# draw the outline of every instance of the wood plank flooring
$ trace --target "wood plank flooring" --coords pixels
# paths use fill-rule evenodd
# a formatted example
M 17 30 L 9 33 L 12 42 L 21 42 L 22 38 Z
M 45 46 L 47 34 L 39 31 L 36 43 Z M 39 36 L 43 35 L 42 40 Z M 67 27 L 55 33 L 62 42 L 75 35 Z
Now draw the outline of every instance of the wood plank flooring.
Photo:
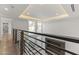
M 15 45 L 12 40 L 12 37 L 9 35 L 7 34 L 2 37 L 0 37 L 0 55 L 17 55 L 17 50 Z

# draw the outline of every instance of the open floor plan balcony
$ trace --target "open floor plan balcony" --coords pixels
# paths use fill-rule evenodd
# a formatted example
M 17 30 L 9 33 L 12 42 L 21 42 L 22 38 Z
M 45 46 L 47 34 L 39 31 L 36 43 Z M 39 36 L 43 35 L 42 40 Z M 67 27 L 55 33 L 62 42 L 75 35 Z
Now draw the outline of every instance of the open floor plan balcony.
M 79 53 L 79 25 L 78 27 L 79 23 L 79 4 L 1 4 L 0 7 L 0 55 L 78 55 Z

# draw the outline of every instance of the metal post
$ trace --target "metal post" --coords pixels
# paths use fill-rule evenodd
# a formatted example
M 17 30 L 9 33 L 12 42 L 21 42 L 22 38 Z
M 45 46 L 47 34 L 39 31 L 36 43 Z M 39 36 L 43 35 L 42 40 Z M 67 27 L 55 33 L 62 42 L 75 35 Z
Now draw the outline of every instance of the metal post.
M 23 45 L 24 33 L 25 32 L 21 31 L 21 35 L 20 44 L 20 55 L 23 55 Z
M 13 43 L 14 41 L 14 28 L 13 30 Z
M 17 29 L 13 29 L 13 41 L 16 45 L 17 39 Z
M 16 45 L 17 42 L 17 29 L 15 29 L 14 36 L 14 41 Z

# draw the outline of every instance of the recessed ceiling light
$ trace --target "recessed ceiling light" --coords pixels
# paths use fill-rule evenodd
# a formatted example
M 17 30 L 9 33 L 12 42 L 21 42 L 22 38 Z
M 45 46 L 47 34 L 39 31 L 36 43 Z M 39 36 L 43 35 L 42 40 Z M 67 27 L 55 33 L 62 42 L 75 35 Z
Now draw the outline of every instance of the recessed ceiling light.
M 59 15 L 59 13 L 56 13 L 56 15 Z
M 8 8 L 4 8 L 5 11 L 8 11 Z

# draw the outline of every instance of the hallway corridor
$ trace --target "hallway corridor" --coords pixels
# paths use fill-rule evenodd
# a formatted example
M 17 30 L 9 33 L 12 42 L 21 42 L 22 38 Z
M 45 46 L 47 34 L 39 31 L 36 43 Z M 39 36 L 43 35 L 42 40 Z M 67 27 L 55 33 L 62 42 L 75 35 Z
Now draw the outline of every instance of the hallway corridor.
M 17 55 L 17 51 L 16 47 L 13 42 L 11 36 L 6 34 L 5 36 L 4 34 L 4 36 L 0 38 L 0 55 Z

